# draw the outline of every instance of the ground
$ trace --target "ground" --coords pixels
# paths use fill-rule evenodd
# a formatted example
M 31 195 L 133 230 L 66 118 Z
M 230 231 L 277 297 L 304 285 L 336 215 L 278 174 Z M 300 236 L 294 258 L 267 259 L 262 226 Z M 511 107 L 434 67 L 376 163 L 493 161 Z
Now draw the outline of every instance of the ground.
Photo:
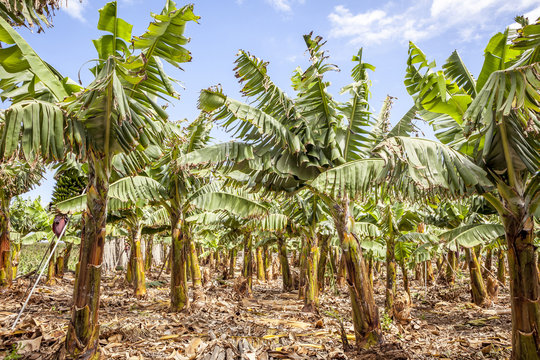
M 150 275 L 147 299 L 136 300 L 120 272 L 103 278 L 100 318 L 102 359 L 249 359 L 398 359 L 505 359 L 510 357 L 510 317 L 508 289 L 503 288 L 498 298 L 491 307 L 484 309 L 471 304 L 465 277 L 454 287 L 435 285 L 427 288 L 414 282 L 412 288 L 413 306 L 411 312 L 412 321 L 405 325 L 395 324 L 381 312 L 385 343 L 373 350 L 358 352 L 350 351 L 344 352 L 340 334 L 340 322 L 342 322 L 350 343 L 354 343 L 349 311 L 350 306 L 346 289 L 338 289 L 338 294 L 328 288 L 320 299 L 321 305 L 319 314 L 301 312 L 303 305 L 296 292 L 282 292 L 280 279 L 254 283 L 253 298 L 247 299 L 234 292 L 234 281 L 212 280 L 205 285 L 205 299 L 192 304 L 190 310 L 180 313 L 168 312 L 168 275 L 162 275 L 160 282 L 156 281 L 157 273 Z M 11 289 L 0 292 L 0 357 L 7 359 L 55 359 L 62 344 L 70 316 L 70 303 L 72 295 L 73 274 L 69 273 L 55 286 L 40 285 L 15 332 L 10 329 L 22 302 L 29 282 L 21 278 Z M 384 289 L 382 282 L 376 282 L 375 288 L 378 305 L 383 309 Z

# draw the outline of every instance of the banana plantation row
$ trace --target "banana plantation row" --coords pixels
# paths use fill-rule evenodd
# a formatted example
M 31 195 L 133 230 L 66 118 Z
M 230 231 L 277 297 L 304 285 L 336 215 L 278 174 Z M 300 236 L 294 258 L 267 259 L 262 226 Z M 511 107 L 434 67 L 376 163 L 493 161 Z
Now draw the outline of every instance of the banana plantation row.
M 318 294 L 327 280 L 347 277 L 357 347 L 369 347 L 383 341 L 373 290 L 373 269 L 383 260 L 386 267 L 386 313 L 393 317 L 397 267 L 401 268 L 406 293 L 409 269 L 423 270 L 425 279 L 433 275 L 432 262 L 446 271 L 445 280 L 451 285 L 462 253 L 470 270 L 472 301 L 486 307 L 499 282 L 504 284 L 507 255 L 512 309 L 512 358 L 517 359 L 540 359 L 540 320 L 537 242 L 540 195 L 540 23 L 517 17 L 521 27 L 494 35 L 485 48 L 485 61 L 477 78 L 470 73 L 457 52 L 452 53 L 440 70 L 417 46 L 410 42 L 404 83 L 415 104 L 392 128 L 389 119 L 393 99 L 389 96 L 376 117 L 368 103 L 370 86 L 368 74 L 375 67 L 362 61 L 362 49 L 353 58 L 352 82 L 341 89 L 350 99 L 341 103 L 330 95 L 325 75 L 339 69 L 328 62 L 321 36 L 304 35 L 310 62 L 307 69 L 296 68 L 291 79 L 294 97 L 290 97 L 267 76 L 267 63 L 242 50 L 237 55 L 234 71 L 241 84 L 244 102 L 228 97 L 220 86 L 202 90 L 199 99 L 200 116 L 187 126 L 169 120 L 163 105 L 177 98 L 173 79 L 164 72 L 164 61 L 174 67 L 191 60 L 184 31 L 199 19 L 191 5 L 180 7 L 169 0 L 142 36 L 132 36 L 132 25 L 118 17 L 115 1 L 101 8 L 97 27 L 105 34 L 93 42 L 99 61 L 90 69 L 95 79 L 84 88 L 42 60 L 11 25 L 47 21 L 42 7 L 30 13 L 2 0 L 0 27 L 1 98 L 11 103 L 2 113 L 0 153 L 1 202 L 0 282 L 8 288 L 14 276 L 18 245 L 16 239 L 43 238 L 44 225 L 13 221 L 14 239 L 10 239 L 10 212 L 12 199 L 40 182 L 46 164 L 54 164 L 57 182 L 50 211 L 56 215 L 53 230 L 59 236 L 68 221 L 64 242 L 80 241 L 71 319 L 66 338 L 66 350 L 71 358 L 98 358 L 99 354 L 99 301 L 104 243 L 110 238 L 126 235 L 132 245 L 128 272 L 136 297 L 146 294 L 141 237 L 151 235 L 170 243 L 170 308 L 178 312 L 189 306 L 187 272 L 191 272 L 194 298 L 202 292 L 199 260 L 207 254 L 227 256 L 233 269 L 238 249 L 243 249 L 246 296 L 251 294 L 254 267 L 263 278 L 264 260 L 278 252 L 285 291 L 293 287 L 288 250 L 298 249 L 301 269 L 298 281 L 307 311 L 318 311 Z M 225 128 L 237 140 L 211 145 L 210 130 L 215 123 Z M 415 137 L 415 120 L 423 119 L 434 129 L 437 141 Z M 72 247 L 56 257 L 56 269 L 64 269 L 62 263 Z M 492 271 L 493 252 L 498 256 L 497 276 Z M 27 7 L 40 6 L 31 1 L 22 1 Z M 485 266 L 480 265 L 479 254 L 484 254 Z

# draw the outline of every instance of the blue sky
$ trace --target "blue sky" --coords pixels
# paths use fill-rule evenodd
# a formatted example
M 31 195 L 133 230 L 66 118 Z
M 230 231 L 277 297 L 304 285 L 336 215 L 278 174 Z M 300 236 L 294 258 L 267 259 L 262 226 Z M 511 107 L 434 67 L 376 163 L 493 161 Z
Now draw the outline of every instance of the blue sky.
M 386 95 L 397 97 L 392 112 L 392 120 L 397 121 L 412 104 L 403 84 L 407 54 L 408 40 L 412 41 L 441 66 L 453 50 L 457 49 L 472 73 L 477 75 L 482 65 L 484 47 L 491 36 L 511 24 L 515 15 L 526 14 L 532 21 L 540 16 L 540 4 L 538 0 L 426 0 L 410 1 L 282 0 L 207 0 L 195 2 L 194 12 L 201 17 L 198 24 L 189 24 L 185 34 L 192 38 L 187 47 L 192 53 L 194 61 L 183 65 L 184 71 L 169 71 L 169 75 L 179 80 L 186 89 L 178 88 L 182 99 L 173 102 L 169 108 L 171 119 L 194 119 L 198 113 L 196 106 L 199 90 L 220 83 L 226 94 L 239 99 L 239 86 L 232 70 L 235 56 L 239 49 L 245 50 L 269 62 L 269 73 L 273 81 L 292 96 L 289 80 L 293 70 L 298 66 L 304 69 L 309 65 L 302 36 L 312 31 L 326 40 L 331 63 L 338 65 L 342 71 L 331 74 L 327 79 L 332 82 L 331 93 L 339 99 L 339 89 L 350 82 L 351 57 L 363 46 L 363 60 L 377 67 L 371 78 L 373 83 L 371 104 L 375 113 L 379 110 Z M 88 62 L 97 56 L 91 41 L 102 34 L 96 29 L 98 10 L 107 2 L 100 0 L 67 0 L 67 7 L 61 9 L 53 19 L 54 26 L 39 34 L 23 29 L 19 30 L 41 57 L 50 63 L 64 75 L 76 80 L 80 77 L 85 85 L 91 81 Z M 119 16 L 134 25 L 133 35 L 143 34 L 151 19 L 150 12 L 159 13 L 165 2 L 160 0 L 118 0 Z M 49 172 L 41 185 L 24 196 L 34 198 L 41 195 L 43 203 L 49 202 L 54 183 Z M 226 141 L 230 137 L 216 129 L 213 134 L 217 141 Z M 422 127 L 426 135 L 430 137 L 430 130 Z

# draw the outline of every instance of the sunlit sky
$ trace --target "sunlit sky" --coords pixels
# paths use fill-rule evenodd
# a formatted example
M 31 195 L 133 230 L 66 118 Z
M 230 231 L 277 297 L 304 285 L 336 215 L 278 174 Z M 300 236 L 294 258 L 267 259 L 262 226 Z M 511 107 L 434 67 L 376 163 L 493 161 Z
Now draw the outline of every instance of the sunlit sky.
M 182 65 L 184 71 L 170 69 L 169 75 L 181 82 L 185 89 L 178 88 L 182 99 L 173 101 L 168 109 L 171 119 L 194 119 L 198 116 L 197 101 L 199 90 L 220 83 L 226 95 L 239 99 L 239 86 L 233 72 L 233 63 L 240 48 L 269 62 L 268 70 L 273 81 L 290 95 L 295 96 L 289 84 L 292 71 L 297 67 L 304 69 L 310 65 L 302 35 L 312 32 L 325 38 L 330 62 L 339 66 L 342 71 L 330 74 L 327 78 L 332 84 L 330 91 L 338 100 L 346 100 L 339 95 L 339 89 L 350 82 L 351 58 L 363 46 L 363 59 L 376 67 L 376 72 L 369 74 L 372 81 L 372 97 L 370 102 L 374 114 L 378 112 L 387 93 L 397 98 L 392 110 L 392 121 L 397 121 L 413 104 L 403 85 L 407 55 L 408 42 L 412 41 L 440 66 L 456 48 L 474 76 L 479 73 L 483 59 L 483 51 L 490 37 L 513 23 L 514 16 L 524 14 L 533 22 L 540 14 L 539 0 L 429 0 L 407 1 L 283 0 L 208 0 L 195 2 L 194 12 L 201 17 L 198 24 L 188 24 L 185 34 L 192 38 L 187 47 L 192 53 L 193 62 Z M 97 29 L 98 10 L 107 2 L 102 0 L 67 0 L 67 6 L 58 11 L 53 19 L 54 26 L 39 34 L 23 29 L 19 30 L 41 57 L 52 65 L 64 75 L 87 84 L 92 80 L 88 69 L 96 55 L 92 40 L 102 35 Z M 141 35 L 151 21 L 150 12 L 160 13 L 165 0 L 118 0 L 119 17 L 134 25 L 133 35 Z M 31 198 L 41 197 L 44 204 L 50 201 L 54 181 L 49 171 L 41 185 L 24 196 Z M 228 141 L 231 137 L 217 129 L 212 132 L 216 141 Z M 427 126 L 420 126 L 427 136 L 432 136 Z

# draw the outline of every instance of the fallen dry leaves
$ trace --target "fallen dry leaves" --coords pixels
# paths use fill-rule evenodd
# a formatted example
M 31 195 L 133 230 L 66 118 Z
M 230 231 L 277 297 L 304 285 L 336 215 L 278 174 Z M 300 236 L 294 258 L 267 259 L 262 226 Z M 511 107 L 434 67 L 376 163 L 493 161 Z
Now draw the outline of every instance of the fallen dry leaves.
M 319 314 L 301 312 L 303 305 L 296 292 L 282 293 L 280 280 L 261 282 L 255 281 L 253 299 L 242 298 L 233 289 L 234 280 L 207 282 L 205 289 L 205 299 L 194 303 L 188 311 L 172 314 L 168 309 L 168 280 L 148 289 L 147 299 L 138 300 L 131 296 L 132 290 L 121 282 L 117 273 L 114 277 L 103 277 L 100 319 L 101 326 L 100 341 L 103 359 L 193 359 L 216 360 L 242 359 L 248 360 L 286 359 L 503 359 L 509 356 L 510 316 L 507 290 L 502 289 L 497 302 L 490 309 L 483 309 L 469 303 L 467 285 L 463 283 L 450 289 L 435 284 L 426 294 L 423 287 L 412 287 L 413 306 L 410 313 L 411 320 L 402 324 L 383 321 L 385 344 L 368 351 L 343 353 L 340 332 L 341 320 L 350 344 L 354 344 L 353 328 L 350 319 L 350 305 L 346 289 L 338 289 L 338 294 L 328 289 L 321 296 Z M 73 282 L 72 274 L 68 274 L 55 286 L 41 286 L 31 301 L 21 322 L 13 332 L 10 328 L 22 301 L 28 283 L 23 279 L 11 289 L 0 294 L 0 357 L 17 354 L 26 359 L 56 359 L 61 350 L 70 316 L 70 306 Z M 377 302 L 382 309 L 384 299 L 384 288 L 380 282 L 375 284 Z

